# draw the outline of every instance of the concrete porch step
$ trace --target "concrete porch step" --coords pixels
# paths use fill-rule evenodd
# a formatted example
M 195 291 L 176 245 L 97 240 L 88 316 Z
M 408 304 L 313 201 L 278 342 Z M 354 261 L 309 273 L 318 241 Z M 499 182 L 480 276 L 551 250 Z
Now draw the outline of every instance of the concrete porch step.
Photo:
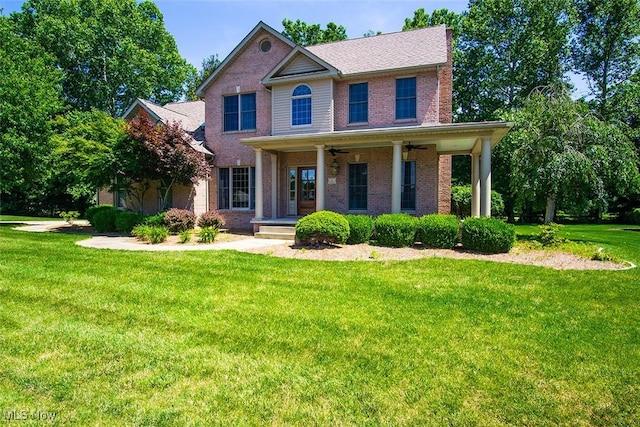
M 295 227 L 287 226 L 260 226 L 258 232 L 254 233 L 255 238 L 272 239 L 295 240 Z

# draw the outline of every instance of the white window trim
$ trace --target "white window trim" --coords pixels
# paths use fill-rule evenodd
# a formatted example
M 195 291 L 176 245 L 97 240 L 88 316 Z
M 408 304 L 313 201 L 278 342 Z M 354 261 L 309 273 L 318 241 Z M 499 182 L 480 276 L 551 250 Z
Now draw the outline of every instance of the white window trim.
M 251 207 L 251 200 L 252 188 L 255 184 L 255 176 L 252 181 L 252 176 L 251 171 L 252 167 L 255 171 L 255 166 L 231 166 L 227 167 L 222 167 L 218 169 L 227 169 L 228 175 L 228 179 L 229 187 L 228 192 L 229 208 L 222 208 L 218 207 L 219 210 L 232 211 L 252 211 L 256 209 Z M 233 169 L 247 169 L 248 173 L 248 184 L 249 196 L 248 207 L 233 207 Z M 255 199 L 255 191 L 254 193 L 254 201 Z
M 313 92 L 312 87 L 305 83 L 297 84 L 293 89 L 292 94 L 290 98 L 291 99 L 290 106 L 290 127 L 298 129 L 298 128 L 313 127 Z M 293 100 L 306 99 L 304 98 L 309 98 L 311 102 L 310 103 L 311 108 L 310 111 L 310 123 L 300 124 L 297 125 L 293 124 Z M 308 87 L 311 93 L 309 94 L 294 96 L 293 93 L 300 86 L 304 86 Z
M 255 132 L 257 129 L 257 120 L 258 116 L 257 111 L 257 92 L 250 92 L 223 94 L 222 99 L 222 121 L 221 125 L 223 134 L 243 133 L 250 132 Z M 256 108 L 255 112 L 256 118 L 256 126 L 251 129 L 242 129 L 242 95 L 248 95 L 251 94 L 255 94 L 256 98 Z M 234 97 L 234 96 L 238 98 L 238 109 L 237 113 L 238 117 L 238 129 L 234 130 L 224 130 L 226 113 L 225 110 L 225 98 Z

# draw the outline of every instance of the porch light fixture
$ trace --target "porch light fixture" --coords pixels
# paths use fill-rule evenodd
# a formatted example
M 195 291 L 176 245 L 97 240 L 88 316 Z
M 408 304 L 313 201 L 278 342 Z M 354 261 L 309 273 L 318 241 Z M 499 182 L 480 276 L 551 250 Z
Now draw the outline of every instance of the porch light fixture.
M 335 158 L 334 158 L 330 166 L 330 170 L 333 176 L 335 176 L 338 174 L 339 170 L 339 166 Z

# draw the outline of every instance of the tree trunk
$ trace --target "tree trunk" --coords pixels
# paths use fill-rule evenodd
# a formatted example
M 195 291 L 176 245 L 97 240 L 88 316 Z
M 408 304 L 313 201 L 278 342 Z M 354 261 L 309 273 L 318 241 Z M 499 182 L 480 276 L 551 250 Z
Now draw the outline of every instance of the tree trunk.
M 547 198 L 546 210 L 545 215 L 544 223 L 547 224 L 552 223 L 555 217 L 556 203 L 556 195 L 549 195 Z

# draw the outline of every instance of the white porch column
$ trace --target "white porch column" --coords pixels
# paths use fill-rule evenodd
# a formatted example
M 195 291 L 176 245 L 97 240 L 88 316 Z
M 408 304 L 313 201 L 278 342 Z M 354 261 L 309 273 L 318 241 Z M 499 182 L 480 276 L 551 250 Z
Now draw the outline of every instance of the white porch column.
M 316 179 L 316 211 L 320 211 L 325 209 L 325 188 L 326 184 L 325 171 L 325 145 L 315 145 L 317 152 Z
M 262 159 L 262 148 L 254 148 L 256 154 L 255 171 L 255 193 L 255 219 L 263 219 L 263 179 L 262 172 L 263 174 Z
M 491 143 L 489 138 L 485 137 L 482 142 L 481 159 L 481 193 L 480 214 L 483 216 L 491 216 Z
M 472 154 L 471 173 L 472 198 L 471 199 L 471 217 L 480 217 L 480 194 L 481 190 L 480 181 L 480 154 Z
M 278 199 L 277 188 L 277 172 L 278 174 L 277 165 L 277 153 L 270 153 L 271 161 L 271 206 L 272 218 L 277 218 L 277 203 Z
M 391 198 L 391 213 L 401 213 L 401 189 L 402 179 L 401 175 L 402 167 L 402 147 L 403 141 L 392 141 L 393 147 L 392 174 L 392 180 L 391 187 L 392 185 Z

